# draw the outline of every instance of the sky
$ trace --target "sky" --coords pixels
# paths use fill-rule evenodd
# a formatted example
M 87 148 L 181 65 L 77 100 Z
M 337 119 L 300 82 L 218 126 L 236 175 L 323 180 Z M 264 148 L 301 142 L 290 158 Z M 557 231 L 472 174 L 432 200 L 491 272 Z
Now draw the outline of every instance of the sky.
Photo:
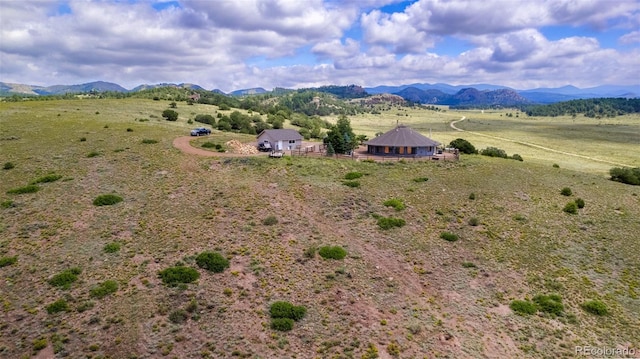
M 129 89 L 141 84 L 172 83 L 194 83 L 207 89 L 234 90 L 261 87 L 269 90 L 275 87 L 294 88 L 355 84 L 365 87 L 419 83 L 443 83 L 462 85 L 486 83 L 521 89 L 573 85 L 582 88 L 604 85 L 640 85 L 640 0 L 251 0 L 98 0 L 0 0 L 0 82 L 17 83 L 42 86 L 78 84 L 95 81 L 113 82 Z

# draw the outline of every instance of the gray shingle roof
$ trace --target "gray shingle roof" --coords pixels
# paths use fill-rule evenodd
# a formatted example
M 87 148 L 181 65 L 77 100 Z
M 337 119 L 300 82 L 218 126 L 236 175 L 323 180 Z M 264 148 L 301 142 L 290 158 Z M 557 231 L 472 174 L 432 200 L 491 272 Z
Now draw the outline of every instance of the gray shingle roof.
M 365 142 L 366 145 L 380 146 L 411 147 L 427 147 L 440 145 L 440 143 L 432 140 L 429 138 L 419 133 L 404 125 L 400 125 L 395 128 L 377 137 Z
M 293 129 L 267 129 L 269 130 L 264 130 L 256 137 L 259 138 L 265 134 L 272 140 L 274 141 L 297 140 L 302 140 L 302 135 L 297 131 Z

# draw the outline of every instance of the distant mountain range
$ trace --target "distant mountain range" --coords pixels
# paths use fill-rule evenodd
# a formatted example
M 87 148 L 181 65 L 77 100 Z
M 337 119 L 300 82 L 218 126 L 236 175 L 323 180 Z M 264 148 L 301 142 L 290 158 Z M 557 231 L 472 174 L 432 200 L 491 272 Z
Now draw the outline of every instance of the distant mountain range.
M 508 89 L 486 90 L 479 90 L 475 88 L 464 88 L 453 94 L 448 94 L 440 90 L 433 89 L 423 90 L 413 87 L 408 87 L 396 93 L 398 95 L 409 101 L 424 104 L 431 104 L 457 106 L 515 106 L 532 102 L 515 91 Z
M 143 84 L 129 90 L 117 84 L 103 81 L 98 81 L 76 85 L 57 85 L 45 87 L 20 84 L 8 83 L 0 82 L 0 95 L 24 94 L 25 95 L 61 95 L 69 93 L 77 93 L 106 92 L 110 91 L 117 92 L 136 92 L 149 89 L 164 87 L 172 87 L 206 91 L 205 89 L 195 84 L 183 83 L 179 84 L 167 83 L 151 84 L 153 85 Z M 214 90 L 212 91 L 222 93 L 220 90 Z
M 460 85 L 456 86 L 440 83 L 432 84 L 424 83 L 398 86 L 380 86 L 366 89 L 368 94 L 385 93 L 398 94 L 410 101 L 425 103 L 457 105 L 455 95 L 473 88 L 479 91 L 489 98 L 497 98 L 506 96 L 507 101 L 514 101 L 519 102 L 525 100 L 527 102 L 545 104 L 578 99 L 611 97 L 620 98 L 640 98 L 640 85 L 632 86 L 625 86 L 607 85 L 582 89 L 570 85 L 557 88 L 539 88 L 523 90 L 518 90 L 503 86 L 487 84 Z M 520 98 L 516 97 L 513 93 L 518 94 Z M 497 91 L 499 93 L 491 93 Z
M 632 86 L 623 86 L 607 85 L 582 89 L 570 85 L 557 88 L 542 88 L 519 90 L 503 86 L 489 84 L 453 85 L 441 83 L 432 84 L 424 83 L 396 86 L 381 86 L 366 88 L 354 85 L 346 86 L 324 86 L 313 90 L 331 93 L 343 98 L 358 98 L 378 94 L 391 94 L 400 96 L 408 101 L 424 104 L 435 104 L 457 106 L 512 106 L 531 103 L 542 104 L 553 103 L 577 99 L 611 97 L 634 98 L 640 97 L 640 85 Z M 196 84 L 184 83 L 179 84 L 163 83 L 150 85 L 144 84 L 128 90 L 118 84 L 100 81 L 76 85 L 58 85 L 46 87 L 0 82 L 0 96 L 19 94 L 38 96 L 45 95 L 59 95 L 69 93 L 82 93 L 111 91 L 118 92 L 134 92 L 161 87 L 173 87 L 193 90 L 208 91 Z M 272 92 L 261 88 L 240 89 L 226 94 L 230 96 L 242 96 L 267 93 Z M 274 89 L 273 93 L 281 93 L 287 89 Z M 224 94 L 225 93 L 215 88 L 212 92 Z

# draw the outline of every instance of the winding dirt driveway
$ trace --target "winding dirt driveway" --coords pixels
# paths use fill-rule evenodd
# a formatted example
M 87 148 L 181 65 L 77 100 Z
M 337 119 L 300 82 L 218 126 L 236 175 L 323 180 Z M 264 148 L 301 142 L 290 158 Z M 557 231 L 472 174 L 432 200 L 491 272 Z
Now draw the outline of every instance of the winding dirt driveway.
M 490 138 L 519 144 L 540 149 L 546 151 L 580 158 L 594 161 L 603 163 L 612 164 L 618 166 L 627 167 L 631 167 L 630 165 L 618 163 L 601 159 L 591 157 L 573 153 L 557 150 L 539 145 L 528 142 L 509 139 L 507 138 L 489 135 L 476 132 L 472 131 L 467 131 L 456 126 L 460 122 L 467 118 L 463 115 L 460 120 L 455 120 L 450 123 L 451 128 L 457 131 L 463 132 L 467 132 L 475 135 L 482 136 Z
M 265 155 L 264 153 L 250 154 L 239 154 L 227 152 L 218 152 L 208 151 L 200 148 L 194 147 L 189 142 L 199 137 L 185 136 L 181 137 L 177 137 L 173 142 L 173 146 L 183 152 L 189 154 L 207 157 L 239 157 L 256 156 Z

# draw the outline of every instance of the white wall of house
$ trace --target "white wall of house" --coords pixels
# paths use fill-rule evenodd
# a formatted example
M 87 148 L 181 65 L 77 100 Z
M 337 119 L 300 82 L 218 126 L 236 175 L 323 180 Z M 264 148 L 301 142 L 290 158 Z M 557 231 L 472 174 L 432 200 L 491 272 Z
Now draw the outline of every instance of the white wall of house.
M 277 140 L 277 141 L 272 138 L 265 133 L 258 138 L 258 143 L 269 142 L 274 150 L 282 151 L 283 150 L 291 150 L 299 148 L 302 144 L 302 140 Z

